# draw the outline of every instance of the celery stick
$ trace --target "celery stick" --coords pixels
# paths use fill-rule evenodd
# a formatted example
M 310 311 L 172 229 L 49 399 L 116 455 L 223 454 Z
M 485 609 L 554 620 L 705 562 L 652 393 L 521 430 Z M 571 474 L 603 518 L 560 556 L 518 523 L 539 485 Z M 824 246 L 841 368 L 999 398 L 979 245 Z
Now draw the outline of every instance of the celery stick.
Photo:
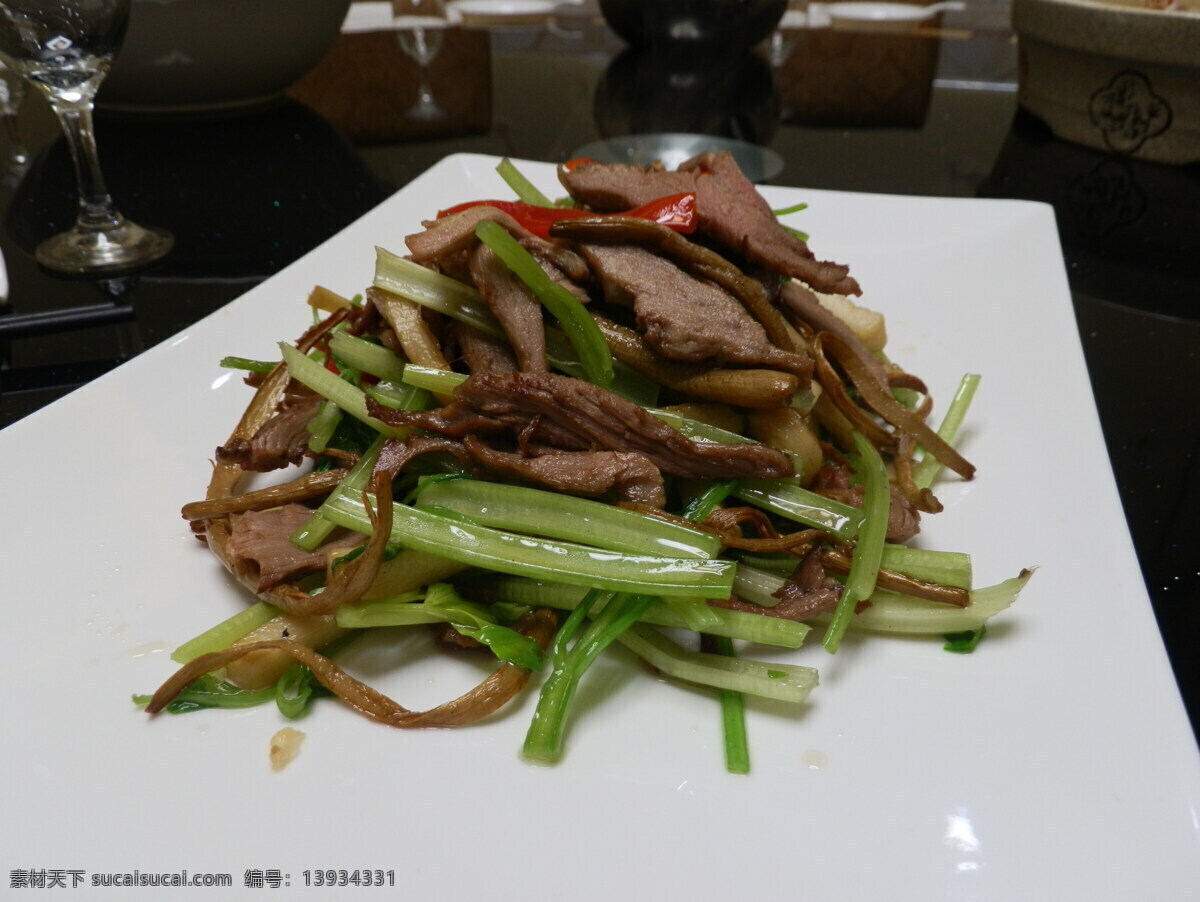
M 280 347 L 289 372 L 298 381 L 339 406 L 343 410 L 388 437 L 401 437 L 412 432 L 406 427 L 394 427 L 367 414 L 366 396 L 361 390 L 306 356 L 288 343 L 281 343 Z
M 938 436 L 952 446 L 972 401 L 981 378 L 979 374 L 965 374 L 962 379 L 958 388 L 937 431 Z M 943 466 L 936 458 L 927 453 L 913 470 L 913 480 L 916 485 L 923 488 L 930 488 Z
M 614 597 L 591 623 L 580 638 L 555 666 L 542 687 L 535 712 L 523 746 L 523 754 L 526 759 L 539 764 L 554 764 L 561 758 L 567 711 L 581 678 L 599 654 L 631 626 L 654 601 L 650 596 L 621 594 Z
M 557 321 L 567 335 L 590 381 L 606 388 L 613 382 L 613 364 L 611 352 L 598 326 L 581 302 L 568 291 L 549 277 L 538 262 L 501 226 L 494 221 L 486 220 L 476 226 L 476 234 L 530 290 Z
M 639 590 L 661 595 L 722 598 L 729 597 L 735 565 L 728 561 L 625 554 L 604 549 L 532 537 L 462 522 L 454 518 L 394 503 L 391 541 L 404 547 L 424 551 L 457 562 L 496 571 L 618 591 Z M 330 507 L 323 514 L 335 523 L 368 535 L 372 526 L 361 501 L 336 491 L 329 498 Z
M 176 648 L 170 657 L 177 663 L 184 664 L 204 654 L 225 649 L 255 629 L 279 615 L 278 609 L 262 600 L 237 613 Z
M 296 546 L 307 551 L 313 551 L 327 539 L 335 526 L 324 514 L 328 500 L 327 498 L 300 528 L 291 534 L 290 541 Z M 360 492 L 367 487 L 381 448 L 387 439 L 381 435 L 368 448 L 342 479 L 337 491 Z
M 725 750 L 726 768 L 731 773 L 747 775 L 750 771 L 750 758 L 746 725 L 744 695 L 740 692 L 723 688 L 719 690 Z M 717 638 L 717 653 L 731 658 L 735 656 L 732 641 L 727 638 Z
M 812 527 L 827 531 L 844 540 L 852 540 L 858 532 L 863 518 L 863 510 L 835 501 L 783 480 L 744 480 L 734 494 L 756 506 Z
M 902 634 L 926 634 L 941 635 L 947 633 L 972 631 L 980 628 L 991 618 L 1013 604 L 1033 573 L 1028 571 L 994 585 L 971 590 L 971 603 L 964 608 L 879 590 L 871 597 L 871 605 L 852 619 L 851 628 L 860 631 Z
M 263 361 L 235 356 L 227 356 L 222 358 L 219 365 L 224 368 L 244 370 L 252 373 L 265 374 L 269 373 L 278 365 L 278 361 Z
M 465 374 L 435 368 L 416 365 L 410 363 L 405 367 L 404 380 L 405 384 L 437 394 L 449 395 L 468 378 Z
M 781 572 L 766 570 L 743 562 L 739 564 L 734 583 L 734 594 L 742 600 L 768 608 L 776 606 L 780 600 L 772 596 L 786 581 L 787 575 Z
M 485 302 L 474 288 L 377 247 L 374 286 L 393 293 L 474 327 L 494 337 L 504 338 L 504 332 Z
M 739 484 L 739 480 L 726 480 L 726 481 L 710 483 L 702 493 L 689 499 L 682 513 L 685 518 L 697 522 L 701 522 L 714 512 L 725 500 L 729 495 L 735 492 Z
M 253 707 L 270 702 L 277 697 L 276 684 L 257 690 L 247 690 L 220 679 L 210 674 L 204 674 L 182 691 L 164 708 L 168 713 L 179 714 L 207 708 L 219 708 L 236 709 Z M 148 706 L 152 695 L 133 695 L 133 702 L 140 707 Z
M 665 597 L 661 600 L 680 621 L 684 623 L 689 630 L 700 633 L 707 632 L 709 628 L 718 623 L 720 619 L 715 609 L 708 605 L 706 599 L 690 599 L 671 597 Z
M 552 207 L 557 205 L 544 194 L 513 164 L 509 158 L 504 157 L 496 167 L 496 171 L 522 202 L 533 206 Z
M 589 589 L 580 599 L 578 604 L 570 613 L 556 633 L 549 649 L 553 666 L 556 670 L 563 666 L 571 646 L 589 620 L 593 607 L 602 606 L 613 598 L 613 593 L 608 593 L 595 589 Z
M 396 383 L 388 381 L 381 381 L 373 385 L 367 385 L 363 387 L 364 394 L 386 407 L 396 410 L 426 410 L 432 406 L 429 391 L 403 383 Z
M 343 413 L 335 403 L 326 400 L 322 402 L 317 412 L 305 426 L 306 431 L 310 433 L 310 438 L 308 444 L 309 450 L 315 453 L 320 453 L 324 451 L 342 419 Z
M 725 636 L 758 644 L 798 649 L 811 630 L 808 624 L 760 614 L 708 606 L 714 621 L 705 625 L 704 632 L 716 636 Z M 544 582 L 504 575 L 489 577 L 488 588 L 497 597 L 503 601 L 575 611 L 587 593 L 586 589 L 558 583 Z M 689 628 L 691 627 L 661 599 L 647 609 L 640 622 L 670 628 Z M 776 578 L 771 592 L 780 585 L 783 580 Z
M 876 448 L 856 430 L 853 437 L 858 455 L 856 468 L 864 486 L 863 519 L 857 540 L 850 569 L 836 610 L 829 624 L 822 643 L 823 647 L 832 654 L 836 651 L 859 602 L 868 599 L 873 592 L 885 541 L 890 500 L 890 486 L 885 466 Z
M 499 623 L 495 611 L 483 605 L 461 598 L 448 583 L 433 583 L 423 592 L 414 592 L 392 598 L 378 599 L 345 606 L 336 613 L 335 620 L 338 626 L 352 629 L 447 623 L 464 635 L 474 638 L 490 648 L 499 660 L 514 663 L 532 670 L 541 669 L 542 651 L 535 641 Z
M 618 360 L 613 359 L 613 382 L 607 387 L 616 394 L 644 407 L 657 405 L 661 388 L 659 384 L 637 372 Z M 586 380 L 586 371 L 569 339 L 563 331 L 552 326 L 546 326 L 545 333 L 547 359 L 554 368 L 568 375 Z
M 765 698 L 795 703 L 805 700 L 817 684 L 817 670 L 806 666 L 763 662 L 750 659 L 692 651 L 683 648 L 652 627 L 642 624 L 635 624 L 617 638 L 620 642 L 664 674 L 690 682 L 754 695 Z
M 339 361 L 344 361 L 356 370 L 368 373 L 382 380 L 400 382 L 403 378 L 405 361 L 386 347 L 342 332 L 337 332 L 330 338 L 330 350 Z
M 970 590 L 972 583 L 972 568 L 970 556 L 966 553 L 914 548 L 902 545 L 884 544 L 880 567 L 921 581 Z
M 911 547 L 885 543 L 881 559 L 881 568 L 908 576 L 916 580 L 970 590 L 972 583 L 972 565 L 970 556 L 964 553 Z M 745 554 L 740 556 L 739 579 L 745 569 L 790 574 L 799 562 L 796 557 L 784 554 L 773 555 Z
M 726 444 L 745 444 L 754 443 L 753 439 L 718 427 L 682 416 L 672 411 L 649 409 L 646 411 L 693 441 Z
M 989 619 L 1012 605 L 1031 576 L 1032 571 L 1025 571 L 1020 575 L 991 586 L 970 590 L 970 605 L 960 607 L 909 596 L 885 590 L 876 590 L 870 598 L 871 605 L 851 619 L 850 628 L 857 631 L 905 634 L 940 634 L 978 629 Z M 741 564 L 734 585 L 735 594 L 744 600 L 761 604 L 778 602 L 770 595 L 785 582 L 782 575 Z M 829 622 L 829 615 L 819 615 L 810 622 L 820 624 Z M 522 593 L 513 593 L 513 601 L 520 597 Z
M 655 553 L 675 557 L 714 558 L 720 551 L 720 540 L 714 536 L 675 523 L 592 500 L 534 488 L 468 479 L 455 479 L 430 484 L 419 491 L 416 503 L 418 507 L 437 507 L 464 514 L 481 525 L 593 545 L 630 553 Z

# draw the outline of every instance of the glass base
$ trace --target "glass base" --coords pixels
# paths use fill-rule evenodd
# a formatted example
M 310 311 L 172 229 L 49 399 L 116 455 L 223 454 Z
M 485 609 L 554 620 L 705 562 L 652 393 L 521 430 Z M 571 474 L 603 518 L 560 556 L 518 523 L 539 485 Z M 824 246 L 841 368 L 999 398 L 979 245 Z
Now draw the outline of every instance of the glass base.
M 35 249 L 35 259 L 45 268 L 59 272 L 83 275 L 95 273 L 109 273 L 135 269 L 160 259 L 172 249 L 175 239 L 167 232 L 160 229 L 143 227 L 124 219 L 118 226 L 104 229 L 85 229 L 78 226 L 45 241 Z

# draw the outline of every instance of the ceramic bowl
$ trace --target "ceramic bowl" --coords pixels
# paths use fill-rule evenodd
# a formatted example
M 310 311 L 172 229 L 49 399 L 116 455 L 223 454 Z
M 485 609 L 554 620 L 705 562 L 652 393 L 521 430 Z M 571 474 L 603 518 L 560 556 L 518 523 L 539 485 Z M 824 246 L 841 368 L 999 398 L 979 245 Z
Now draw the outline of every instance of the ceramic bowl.
M 1144 4 L 1096 0 L 1013 0 L 1012 19 L 1019 46 L 1019 103 L 1045 122 L 1058 138 L 1133 158 L 1173 164 L 1200 162 L 1200 12 L 1150 8 Z
M 286 88 L 313 68 L 325 55 L 340 32 L 351 0 L 193 0 L 133 0 L 126 40 L 98 94 L 97 105 L 107 110 L 137 112 L 190 112 L 223 110 L 259 105 L 279 97 Z
M 743 50 L 766 38 L 778 25 L 787 7 L 788 0 L 598 0 L 601 13 L 614 32 L 634 48 L 652 48 L 665 52 L 675 49 L 702 48 L 709 50 Z

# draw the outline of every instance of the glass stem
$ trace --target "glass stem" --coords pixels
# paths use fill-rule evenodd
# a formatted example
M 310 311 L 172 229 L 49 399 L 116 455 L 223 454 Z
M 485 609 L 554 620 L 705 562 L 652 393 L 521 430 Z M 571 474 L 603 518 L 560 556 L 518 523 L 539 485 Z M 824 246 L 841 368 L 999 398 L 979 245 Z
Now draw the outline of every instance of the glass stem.
M 69 104 L 63 103 L 53 105 L 64 131 L 76 172 L 79 203 L 77 220 L 79 227 L 90 230 L 108 230 L 119 226 L 124 222 L 109 193 L 100 164 L 94 132 L 92 105 L 89 99 L 81 102 Z

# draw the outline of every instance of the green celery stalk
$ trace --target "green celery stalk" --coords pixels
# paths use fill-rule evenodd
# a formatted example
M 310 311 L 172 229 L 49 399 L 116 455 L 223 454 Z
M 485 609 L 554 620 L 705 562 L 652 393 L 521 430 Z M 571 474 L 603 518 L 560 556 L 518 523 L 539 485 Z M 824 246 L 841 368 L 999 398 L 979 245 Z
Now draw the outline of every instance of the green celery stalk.
M 608 602 L 574 645 L 557 661 L 541 689 L 536 709 L 523 746 L 523 756 L 534 764 L 554 764 L 561 758 L 567 713 L 581 678 L 600 653 L 637 621 L 654 600 L 651 596 L 620 594 Z
M 268 374 L 278 365 L 278 361 L 263 361 L 235 356 L 227 356 L 222 358 L 219 365 L 224 368 L 237 369 L 260 374 Z
M 709 606 L 713 621 L 705 625 L 704 631 L 711 635 L 728 637 L 758 644 L 799 649 L 812 628 L 804 623 L 747 612 Z M 580 605 L 587 593 L 586 589 L 553 582 L 544 582 L 506 575 L 494 575 L 487 583 L 489 590 L 499 599 L 515 603 L 573 611 Z M 670 628 L 692 628 L 662 598 L 649 607 L 641 619 L 643 623 Z M 776 578 L 773 590 L 782 584 L 782 579 Z
M 429 392 L 402 382 L 381 381 L 373 385 L 364 385 L 363 390 L 366 395 L 384 406 L 392 409 L 415 410 L 423 410 L 428 409 L 432 406 Z
M 306 551 L 313 551 L 327 539 L 336 525 L 324 515 L 329 502 L 327 498 L 308 519 L 290 537 L 291 543 Z M 380 451 L 387 440 L 385 436 L 379 436 L 347 472 L 338 487 L 338 491 L 361 493 L 367 487 Z
M 425 597 L 425 591 L 413 591 L 399 595 L 362 601 L 339 608 L 335 615 L 335 621 L 338 626 L 349 629 L 407 626 L 445 622 L 444 613 L 426 607 L 422 603 Z
M 668 607 L 671 611 L 688 629 L 698 633 L 706 632 L 721 620 L 715 609 L 708 605 L 706 599 L 690 598 L 665 597 L 659 600 Z
M 941 634 L 972 631 L 982 628 L 989 619 L 1012 605 L 1032 575 L 1032 571 L 1027 570 L 1018 575 L 991 586 L 975 589 L 970 592 L 971 602 L 964 608 L 883 591 L 876 592 L 871 599 L 872 605 L 853 618 L 852 628 L 859 631 L 899 634 Z
M 966 553 L 916 548 L 901 545 L 885 544 L 881 559 L 881 568 L 903 574 L 920 581 L 969 590 L 972 585 L 972 565 L 970 556 Z
M 726 499 L 729 495 L 734 493 L 740 484 L 738 480 L 727 480 L 709 484 L 702 493 L 689 499 L 683 511 L 682 516 L 695 522 L 701 522 L 714 512 Z
M 258 627 L 279 616 L 279 610 L 266 602 L 259 601 L 207 630 L 176 648 L 170 658 L 177 663 L 184 664 L 204 654 L 225 649 Z
M 378 247 L 373 286 L 393 293 L 454 319 L 461 321 L 494 337 L 503 338 L 505 333 L 485 302 L 474 288 Z
M 501 527 L 507 530 L 595 545 L 628 553 L 655 553 L 673 557 L 715 558 L 720 551 L 720 540 L 713 536 L 675 523 L 592 500 L 534 488 L 468 479 L 434 481 L 418 491 L 417 507 L 434 507 L 464 514 L 480 525 Z
M 537 261 L 504 228 L 494 221 L 486 220 L 476 225 L 476 234 L 532 292 L 562 327 L 575 350 L 586 373 L 588 380 L 603 387 L 611 386 L 613 379 L 613 363 L 610 350 L 597 324 L 580 301 L 548 276 Z
M 726 444 L 747 444 L 754 443 L 753 439 L 703 422 L 685 417 L 671 411 L 648 408 L 647 412 L 693 441 Z
M 321 404 L 317 412 L 304 428 L 311 434 L 308 444 L 310 452 L 319 453 L 324 451 L 342 419 L 343 411 L 332 401 L 324 400 Z
M 746 725 L 744 695 L 738 691 L 722 688 L 719 692 L 727 769 L 730 773 L 745 774 L 750 773 L 750 757 Z M 731 658 L 736 657 L 732 642 L 727 638 L 717 638 L 717 653 Z
M 393 382 L 402 382 L 406 362 L 387 348 L 373 342 L 342 332 L 335 332 L 330 340 L 330 350 L 339 361 L 343 361 L 356 370 L 368 373 L 382 380 Z
M 799 665 L 770 663 L 720 654 L 688 651 L 653 627 L 637 622 L 621 635 L 617 640 L 666 675 L 689 682 L 780 701 L 797 703 L 805 700 L 817 684 L 817 670 Z
M 977 374 L 965 374 L 962 379 L 958 388 L 937 431 L 938 436 L 951 445 L 955 440 L 975 395 L 981 376 Z M 919 488 L 930 488 L 943 466 L 936 458 L 927 453 L 913 470 L 913 481 Z
M 678 595 L 688 597 L 729 597 L 735 566 L 729 561 L 627 554 L 599 548 L 532 537 L 464 522 L 460 519 L 394 503 L 391 542 L 452 561 L 496 571 L 618 591 L 647 591 L 659 595 Z M 326 517 L 338 524 L 368 535 L 372 527 L 361 500 L 336 491 L 330 495 Z
M 490 648 L 499 660 L 514 663 L 532 670 L 541 669 L 542 651 L 535 641 L 499 623 L 493 610 L 459 596 L 448 583 L 432 583 L 422 592 L 412 592 L 399 596 L 365 601 L 343 607 L 334 615 L 337 626 L 350 629 L 404 626 L 438 623 L 447 623 L 460 633 L 476 639 Z
M 830 653 L 836 652 L 853 616 L 858 602 L 866 600 L 873 592 L 885 541 L 890 500 L 890 486 L 886 469 L 878 450 L 856 430 L 853 436 L 858 455 L 857 470 L 864 487 L 863 515 L 849 573 L 842 591 L 842 595 L 825 634 L 822 645 Z
M 970 654 L 975 650 L 986 634 L 986 625 L 974 630 L 964 631 L 946 634 L 944 649 L 949 652 L 961 654 Z
M 995 585 L 970 590 L 970 604 L 964 607 L 941 603 L 878 589 L 870 596 L 871 606 L 852 618 L 850 628 L 856 631 L 914 635 L 937 634 L 972 631 L 981 627 L 991 618 L 1013 604 L 1033 573 L 1029 570 Z M 744 600 L 768 606 L 778 602 L 770 595 L 783 584 L 785 577 L 780 574 L 743 565 L 739 569 L 734 588 L 736 595 Z M 829 615 L 819 615 L 810 622 L 820 624 L 829 622 Z M 513 600 L 522 597 L 521 593 L 511 593 Z
M 464 599 L 447 583 L 434 583 L 427 587 L 424 606 L 443 614 L 446 620 L 457 632 L 475 639 L 489 648 L 500 661 L 512 663 L 533 671 L 541 670 L 543 659 L 542 649 L 536 641 L 497 622 L 494 611 L 484 606 Z
M 858 532 L 864 516 L 861 509 L 829 499 L 784 480 L 744 480 L 735 492 L 736 496 L 760 508 L 806 525 L 827 531 L 846 541 L 852 540 Z
M 971 557 L 965 553 L 910 547 L 902 545 L 884 544 L 880 568 L 905 575 L 920 581 L 969 590 L 973 583 Z M 739 557 L 739 584 L 744 576 L 751 581 L 756 571 L 790 574 L 797 566 L 797 558 L 784 554 L 775 555 L 745 554 Z M 739 589 L 734 588 L 740 597 L 744 597 Z M 757 596 L 753 600 L 757 603 L 762 603 Z
M 367 411 L 366 397 L 362 390 L 338 376 L 287 343 L 281 343 L 280 347 L 289 372 L 298 381 L 337 405 L 347 413 L 381 433 L 390 437 L 401 437 L 412 432 L 406 427 L 393 427 L 369 415 Z
M 236 709 L 254 707 L 275 700 L 278 688 L 273 684 L 260 690 L 247 690 L 207 673 L 194 681 L 175 697 L 165 709 L 168 713 L 179 714 L 207 708 L 223 708 Z M 148 695 L 133 695 L 133 703 L 144 708 L 153 697 Z
M 279 711 L 289 719 L 298 719 L 307 713 L 312 701 L 319 696 L 331 694 L 316 678 L 309 667 L 298 662 L 286 670 L 274 686 L 274 700 Z
M 496 167 L 496 171 L 522 202 L 533 206 L 552 207 L 557 205 L 537 188 L 512 162 L 509 158 L 504 157 Z
M 437 394 L 451 395 L 457 387 L 467 380 L 467 375 L 451 371 L 417 365 L 409 363 L 405 368 L 404 379 L 405 384 L 418 389 L 422 389 Z

